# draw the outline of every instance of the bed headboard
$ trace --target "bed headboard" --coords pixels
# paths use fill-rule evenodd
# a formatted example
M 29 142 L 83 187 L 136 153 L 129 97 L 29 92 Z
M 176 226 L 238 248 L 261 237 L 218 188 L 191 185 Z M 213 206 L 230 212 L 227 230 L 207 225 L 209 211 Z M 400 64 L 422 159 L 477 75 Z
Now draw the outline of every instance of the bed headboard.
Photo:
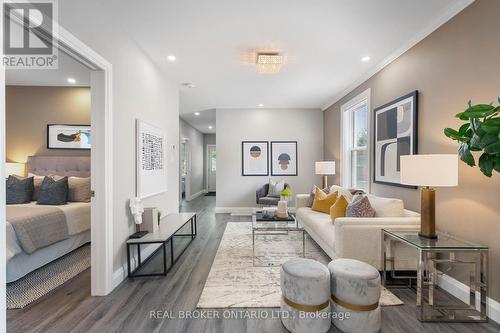
M 90 156 L 70 156 L 66 157 L 58 156 L 29 156 L 27 163 L 27 172 L 37 175 L 43 176 L 54 175 L 84 177 L 90 177 L 91 168 L 90 167 Z

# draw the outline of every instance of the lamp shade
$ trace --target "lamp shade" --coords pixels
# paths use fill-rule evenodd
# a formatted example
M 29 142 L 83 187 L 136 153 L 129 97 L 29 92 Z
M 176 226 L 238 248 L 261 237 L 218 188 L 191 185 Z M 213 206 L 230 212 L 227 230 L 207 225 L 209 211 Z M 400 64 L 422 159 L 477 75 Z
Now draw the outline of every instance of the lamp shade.
M 318 175 L 334 175 L 335 173 L 335 161 L 318 161 L 316 162 L 315 163 L 315 173 Z
M 5 172 L 6 176 L 13 175 L 25 176 L 25 164 L 23 163 L 15 163 L 7 162 L 5 166 Z
M 440 187 L 458 186 L 458 156 L 451 154 L 435 154 L 429 155 L 419 154 L 417 155 L 409 155 L 401 156 L 400 161 L 400 179 L 402 184 L 419 186 Z

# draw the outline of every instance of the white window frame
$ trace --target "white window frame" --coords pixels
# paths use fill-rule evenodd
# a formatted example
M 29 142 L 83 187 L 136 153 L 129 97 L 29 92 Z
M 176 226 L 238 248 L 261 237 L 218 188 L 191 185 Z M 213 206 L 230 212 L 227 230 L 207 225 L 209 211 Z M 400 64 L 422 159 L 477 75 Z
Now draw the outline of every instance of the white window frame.
M 370 192 L 371 184 L 371 155 L 370 151 L 371 135 L 371 89 L 369 88 L 364 91 L 341 106 L 341 161 L 340 165 L 341 183 L 342 187 L 351 187 L 351 152 L 355 150 L 367 150 L 368 171 L 368 192 Z M 352 148 L 349 146 L 352 139 L 353 116 L 351 111 L 363 103 L 367 103 L 367 141 L 366 148 Z

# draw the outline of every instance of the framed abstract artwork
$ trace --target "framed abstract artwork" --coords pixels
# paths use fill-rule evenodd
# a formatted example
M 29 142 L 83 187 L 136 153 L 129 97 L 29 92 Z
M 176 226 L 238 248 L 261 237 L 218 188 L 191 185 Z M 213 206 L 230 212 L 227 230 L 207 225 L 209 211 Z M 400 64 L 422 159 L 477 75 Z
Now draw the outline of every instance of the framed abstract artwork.
M 140 198 L 146 198 L 167 191 L 167 162 L 166 149 L 167 145 L 166 138 L 166 134 L 164 130 L 141 120 L 137 119 L 136 124 L 136 195 Z
M 47 149 L 79 149 L 86 150 L 91 149 L 91 125 L 73 125 L 51 124 L 47 124 Z
M 242 176 L 269 176 L 269 143 L 266 141 L 242 141 Z
M 414 91 L 380 107 L 374 109 L 374 162 L 373 183 L 378 183 L 396 186 L 415 188 L 414 186 L 404 185 L 400 183 L 400 157 L 404 155 L 412 155 L 417 153 L 417 127 L 418 91 Z
M 274 176 L 297 176 L 298 174 L 297 146 L 297 141 L 271 141 L 271 174 Z

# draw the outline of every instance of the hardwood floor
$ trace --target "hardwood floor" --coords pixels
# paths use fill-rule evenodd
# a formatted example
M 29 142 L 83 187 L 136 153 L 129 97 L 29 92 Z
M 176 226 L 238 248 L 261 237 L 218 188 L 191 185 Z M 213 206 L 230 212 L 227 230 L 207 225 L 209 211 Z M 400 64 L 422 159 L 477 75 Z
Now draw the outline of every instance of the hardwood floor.
M 286 332 L 279 319 L 256 319 L 250 318 L 222 319 L 223 312 L 218 311 L 220 319 L 185 319 L 151 318 L 151 311 L 163 311 L 162 316 L 171 311 L 173 315 L 178 316 L 178 311 L 194 310 L 201 293 L 222 236 L 228 221 L 246 221 L 247 217 L 231 217 L 227 214 L 214 214 L 215 196 L 204 196 L 182 206 L 183 211 L 196 211 L 198 215 L 198 235 L 166 277 L 127 279 L 109 295 L 105 297 L 90 297 L 90 270 L 86 271 L 32 305 L 20 310 L 8 310 L 7 315 L 8 332 L 191 332 Z M 420 323 L 416 318 L 416 310 L 413 291 L 402 289 L 393 292 L 405 302 L 404 306 L 382 307 L 382 332 L 500 332 L 500 325 L 493 322 L 486 324 L 436 323 Z M 160 267 L 160 256 L 156 257 L 149 265 Z M 275 309 L 262 309 L 263 313 L 270 317 Z M 182 246 L 181 242 L 176 242 L 176 247 Z M 332 325 L 331 332 L 338 332 Z

